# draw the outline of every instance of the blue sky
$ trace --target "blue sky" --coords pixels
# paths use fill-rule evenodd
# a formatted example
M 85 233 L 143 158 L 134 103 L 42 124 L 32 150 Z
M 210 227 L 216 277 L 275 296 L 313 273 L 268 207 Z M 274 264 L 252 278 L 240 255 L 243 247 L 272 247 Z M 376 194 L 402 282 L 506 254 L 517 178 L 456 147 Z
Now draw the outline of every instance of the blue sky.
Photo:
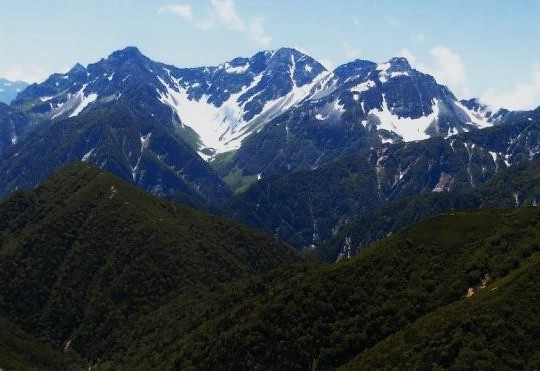
M 138 0 L 0 0 L 0 77 L 30 81 L 40 81 L 53 72 L 65 72 L 77 62 L 87 65 L 107 56 L 113 51 L 129 45 L 137 46 L 146 55 L 155 60 L 183 67 L 219 64 L 238 56 L 250 56 L 260 50 L 287 46 L 297 48 L 331 67 L 359 58 L 383 62 L 394 56 L 406 56 L 414 67 L 435 76 L 439 82 L 447 84 L 459 98 L 477 97 L 494 106 L 505 106 L 512 109 L 527 109 L 540 106 L 540 1 L 534 0 L 402 0 L 340 0 L 326 1 L 274 0 L 270 1 L 242 0 L 198 0 L 160 1 Z

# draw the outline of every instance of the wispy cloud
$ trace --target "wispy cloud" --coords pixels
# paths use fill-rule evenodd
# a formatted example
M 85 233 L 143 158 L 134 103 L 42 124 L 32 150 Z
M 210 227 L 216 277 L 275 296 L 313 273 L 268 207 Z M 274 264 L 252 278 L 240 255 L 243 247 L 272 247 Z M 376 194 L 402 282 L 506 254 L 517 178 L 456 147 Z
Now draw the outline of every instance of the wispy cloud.
M 0 76 L 1 76 L 11 81 L 24 81 L 29 83 L 38 82 L 44 81 L 48 75 L 44 70 L 38 67 L 34 66 L 20 65 L 12 66 L 8 68 L 4 71 L 0 72 Z
M 468 97 L 470 94 L 467 81 L 467 77 L 465 71 L 465 67 L 462 61 L 461 56 L 445 46 L 438 46 L 430 50 L 430 54 L 435 58 L 436 65 L 427 71 L 436 76 L 439 81 L 453 87 L 461 97 Z
M 252 41 L 259 46 L 266 47 L 270 45 L 272 41 L 272 37 L 267 34 L 264 25 L 264 18 L 257 16 L 242 16 L 238 11 L 233 0 L 210 0 L 210 8 L 206 17 L 194 18 L 191 6 L 184 4 L 175 4 L 167 5 L 158 9 L 158 13 L 163 13 L 165 12 L 177 15 L 191 22 L 198 30 L 205 31 L 209 31 L 216 28 L 222 27 L 228 30 L 241 33 L 245 35 L 247 39 Z
M 385 22 L 390 26 L 396 29 L 401 27 L 403 23 L 402 20 L 394 16 L 388 16 L 385 18 Z
M 166 5 L 161 7 L 158 9 L 158 13 L 170 13 L 188 20 L 192 20 L 193 16 L 192 13 L 191 6 L 187 4 L 169 4 L 171 5 Z
M 333 61 L 331 59 L 325 58 L 323 58 L 318 61 L 329 71 L 333 71 L 335 69 L 335 65 Z
M 220 23 L 229 29 L 239 31 L 245 31 L 245 24 L 244 22 L 236 10 L 233 0 L 211 0 L 212 6 L 218 21 Z
M 429 53 L 433 58 L 432 62 L 428 64 L 422 63 L 409 49 L 401 49 L 400 55 L 407 58 L 412 65 L 421 71 L 434 76 L 438 83 L 446 85 L 460 98 L 465 98 L 470 96 L 465 66 L 460 55 L 455 52 L 446 46 L 440 45 L 431 49 Z
M 272 41 L 272 37 L 266 34 L 264 27 L 264 18 L 260 17 L 254 17 L 249 20 L 247 30 L 247 34 L 250 39 L 254 41 L 257 45 L 265 47 L 270 45 Z
M 536 108 L 540 103 L 540 63 L 536 62 L 533 66 L 530 81 L 526 83 L 521 82 L 509 89 L 504 91 L 500 91 L 493 89 L 489 89 L 480 97 L 481 101 L 496 109 L 497 108 L 506 108 L 512 110 L 524 110 Z
M 345 50 L 345 55 L 348 60 L 356 59 L 360 57 L 361 54 L 359 49 L 353 46 L 347 42 L 345 42 L 344 41 L 343 46 Z

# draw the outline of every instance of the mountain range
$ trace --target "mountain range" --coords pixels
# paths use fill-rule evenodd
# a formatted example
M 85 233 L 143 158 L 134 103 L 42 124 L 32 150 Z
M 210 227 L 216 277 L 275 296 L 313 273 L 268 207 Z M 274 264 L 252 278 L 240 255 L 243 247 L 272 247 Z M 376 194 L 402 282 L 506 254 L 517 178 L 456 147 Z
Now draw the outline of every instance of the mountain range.
M 423 194 L 472 190 L 492 179 L 500 170 L 537 158 L 540 152 L 539 111 L 510 112 L 503 109 L 491 110 L 476 99 L 460 100 L 446 87 L 437 83 L 433 77 L 412 68 L 405 58 L 393 58 L 384 63 L 356 60 L 329 71 L 313 58 L 291 48 L 260 52 L 249 58 L 237 58 L 217 66 L 180 68 L 151 60 L 134 47 L 128 47 L 85 67 L 78 64 L 65 74 L 53 74 L 42 83 L 29 85 L 8 105 L 0 105 L 0 195 L 4 197 L 17 190 L 34 188 L 59 167 L 72 162 L 87 162 L 109 171 L 151 193 L 234 218 L 269 233 L 299 249 L 321 246 L 347 225 L 386 204 Z
M 132 46 L 86 67 L 78 64 L 65 74 L 54 74 L 42 83 L 29 85 L 11 104 L 11 111 L 2 115 L 3 140 L 14 143 L 3 163 L 29 162 L 25 157 L 36 157 L 22 139 L 35 133 L 28 141 L 46 163 L 88 161 L 110 170 L 152 192 L 164 195 L 179 193 L 199 196 L 206 200 L 218 201 L 227 196 L 226 187 L 211 173 L 216 173 L 231 186 L 244 186 L 262 176 L 318 167 L 347 151 L 361 151 L 384 143 L 415 140 L 438 136 L 445 136 L 491 125 L 504 117 L 503 110 L 493 114 L 474 101 L 460 102 L 447 88 L 436 83 L 433 77 L 412 69 L 404 58 L 394 58 L 383 64 L 357 60 L 329 72 L 314 59 L 295 50 L 286 48 L 258 53 L 250 58 L 237 58 L 216 67 L 179 68 L 150 60 Z M 35 186 L 46 174 L 35 169 L 29 177 L 8 176 L 0 188 L 4 196 L 14 189 Z M 48 136 L 59 137 L 73 125 L 68 138 L 63 139 L 64 149 L 52 160 L 46 153 L 52 146 Z M 17 131 L 5 122 L 13 114 L 24 114 L 28 122 Z M 106 115 L 116 116 L 107 121 L 106 127 L 85 129 L 85 122 L 93 122 Z M 212 170 L 200 160 L 211 161 Z M 48 165 L 47 174 L 56 165 Z M 123 129 L 118 121 L 127 123 Z

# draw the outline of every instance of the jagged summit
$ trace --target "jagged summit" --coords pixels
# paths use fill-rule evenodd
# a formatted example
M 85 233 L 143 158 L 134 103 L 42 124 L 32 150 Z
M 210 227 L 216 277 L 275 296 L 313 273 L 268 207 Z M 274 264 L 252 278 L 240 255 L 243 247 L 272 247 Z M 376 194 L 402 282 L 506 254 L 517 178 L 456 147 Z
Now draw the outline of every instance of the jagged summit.
M 408 71 L 412 69 L 408 60 L 404 57 L 393 57 L 387 62 L 391 65 L 391 69 L 397 71 Z
M 86 72 L 86 68 L 81 64 L 80 63 L 76 63 L 67 73 L 67 75 L 74 75 L 82 72 Z
M 110 59 L 119 59 L 138 58 L 142 58 L 140 57 L 146 58 L 140 51 L 137 47 L 133 46 L 128 46 L 123 49 L 115 51 L 107 58 Z
M 262 51 L 251 56 L 234 58 L 217 66 L 182 68 L 154 61 L 143 55 L 138 48 L 132 46 L 112 52 L 109 56 L 87 66 L 76 64 L 67 74 L 53 74 L 42 84 L 33 84 L 18 95 L 11 107 L 27 115 L 29 122 L 55 126 L 57 122 L 70 119 L 79 130 L 68 140 L 74 147 L 61 158 L 89 161 L 104 167 L 112 167 L 110 153 L 115 152 L 114 167 L 132 181 L 153 189 L 153 193 L 168 194 L 170 190 L 160 188 L 165 184 L 183 184 L 184 178 L 208 197 L 211 193 L 220 199 L 222 185 L 201 162 L 210 162 L 228 152 L 234 152 L 222 173 L 246 170 L 249 176 L 256 177 L 260 174 L 318 167 L 321 162 L 352 146 L 361 149 L 392 142 L 421 140 L 435 136 L 447 136 L 491 125 L 490 118 L 456 99 L 449 89 L 437 83 L 433 77 L 413 69 L 405 58 L 392 58 L 384 63 L 356 60 L 329 71 L 315 59 L 293 48 Z M 107 125 L 115 115 L 124 119 L 114 123 L 113 140 L 97 129 L 96 118 L 109 117 Z M 219 185 L 214 190 L 195 180 L 198 175 L 186 176 L 185 162 L 196 163 L 196 173 Z M 148 172 L 170 175 L 175 181 L 149 182 Z M 112 141 L 121 147 L 121 153 L 108 147 L 104 140 Z M 21 136 L 11 129 L 9 141 L 21 142 Z M 177 161 L 171 159 L 176 150 L 185 157 Z

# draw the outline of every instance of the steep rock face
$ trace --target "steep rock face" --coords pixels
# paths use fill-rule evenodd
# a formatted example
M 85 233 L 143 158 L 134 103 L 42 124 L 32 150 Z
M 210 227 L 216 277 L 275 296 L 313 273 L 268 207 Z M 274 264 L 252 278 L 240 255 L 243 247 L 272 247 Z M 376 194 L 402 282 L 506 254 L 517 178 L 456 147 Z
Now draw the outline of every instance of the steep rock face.
M 74 117 L 91 108 L 126 95 L 139 100 L 139 109 L 162 118 L 164 110 L 172 110 L 173 114 L 164 117 L 195 137 L 190 144 L 204 156 L 238 148 L 242 139 L 259 126 L 293 105 L 306 96 L 314 82 L 325 74 L 325 70 L 317 61 L 292 49 L 283 48 L 273 52 L 261 52 L 250 58 L 236 58 L 217 67 L 178 68 L 153 61 L 144 56 L 133 46 L 113 53 L 107 58 L 86 67 L 78 64 L 66 74 L 54 74 L 42 84 L 33 84 L 14 100 L 15 106 L 30 106 L 27 112 L 32 113 L 37 120 Z M 141 102 L 141 93 L 145 99 Z
M 143 116 L 135 112 L 122 98 L 116 102 L 97 108 L 81 117 L 57 120 L 29 134 L 24 140 L 10 148 L 0 165 L 0 172 L 4 174 L 0 189 L 0 193 L 4 195 L 18 189 L 26 189 L 35 187 L 47 176 L 63 164 L 80 161 L 93 163 L 116 174 L 148 191 L 161 196 L 177 197 L 193 205 L 201 205 L 207 202 L 221 202 L 228 198 L 230 192 L 227 187 L 206 163 L 183 141 L 174 133 L 174 129 L 165 126 L 151 116 Z
M 540 118 L 537 111 L 530 112 L 519 119 L 491 128 L 469 132 L 447 138 L 433 138 L 422 141 L 387 144 L 359 154 L 355 153 L 316 169 L 267 177 L 257 181 L 247 192 L 237 195 L 229 205 L 232 216 L 268 232 L 298 248 L 302 248 L 313 245 L 318 246 L 332 237 L 353 220 L 380 206 L 413 196 L 444 192 L 461 192 L 475 189 L 490 180 L 501 170 L 526 162 L 540 159 Z
M 164 89 L 159 90 L 160 100 L 174 109 L 183 125 L 190 127 L 198 134 L 197 148 L 202 156 L 208 159 L 219 153 L 239 149 L 243 139 L 265 126 L 271 120 L 299 102 L 309 94 L 311 87 L 327 73 L 322 65 L 310 57 L 300 53 L 293 49 L 283 48 L 273 52 L 261 52 L 250 58 L 238 58 L 217 67 L 193 69 L 167 69 L 168 78 L 160 79 Z
M 435 137 L 444 137 L 490 126 L 504 117 L 504 113 L 492 114 L 474 107 L 470 107 L 457 100 L 447 87 L 437 84 L 433 77 L 412 69 L 405 58 L 394 58 L 386 63 L 378 64 L 368 61 L 357 60 L 339 67 L 332 73 L 325 76 L 312 89 L 309 95 L 301 102 L 267 124 L 257 133 L 247 138 L 235 155 L 234 159 L 220 169 L 222 173 L 241 170 L 244 175 L 283 173 L 293 170 L 315 168 L 345 152 L 353 151 L 364 151 L 382 144 L 414 141 Z
M 444 138 L 503 122 L 526 118 L 526 113 L 490 112 L 476 100 L 458 101 L 447 87 L 437 84 L 433 77 L 413 69 L 405 58 L 393 58 L 384 64 L 357 60 L 329 72 L 313 58 L 289 48 L 260 52 L 249 58 L 237 58 L 216 67 L 179 68 L 150 60 L 134 47 L 128 47 L 86 67 L 78 64 L 65 74 L 53 74 L 42 84 L 33 84 L 19 94 L 11 106 L 13 111 L 24 113 L 27 118 L 18 131 L 29 137 L 22 144 L 16 131 L 4 134 L 2 170 L 8 175 L 0 184 L 2 194 L 19 188 L 37 185 L 49 171 L 68 161 L 88 161 L 112 171 L 149 191 L 166 196 L 180 195 L 197 198 L 201 201 L 221 202 L 231 196 L 224 181 L 234 189 L 245 188 L 255 179 L 302 170 L 313 170 L 330 163 L 341 156 L 353 153 L 365 155 L 394 143 L 399 147 L 401 143 L 436 137 Z M 452 180 L 444 174 L 441 179 L 442 186 Z M 211 169 L 204 161 L 212 163 Z
M 7 105 L 0 102 L 0 156 L 18 142 L 25 135 L 28 128 L 28 120 L 25 115 L 16 112 Z
M 78 64 L 65 74 L 54 74 L 41 84 L 34 84 L 18 95 L 11 107 L 27 116 L 26 131 L 33 134 L 26 142 L 4 147 L 3 153 L 9 149 L 2 166 L 7 176 L 0 186 L 2 194 L 17 189 L 36 186 L 47 174 L 61 164 L 73 161 L 87 161 L 112 171 L 149 191 L 166 196 L 196 197 L 200 201 L 221 202 L 231 195 L 226 185 L 203 160 L 212 158 L 216 153 L 238 148 L 242 139 L 306 96 L 312 85 L 326 73 L 323 67 L 313 59 L 294 50 L 285 48 L 272 52 L 261 52 L 250 58 L 237 58 L 220 66 L 182 69 L 153 61 L 141 54 L 137 48 L 130 47 L 113 53 L 107 58 L 86 67 Z M 31 161 L 36 156 L 41 157 L 37 163 Z M 14 133 L 3 138 L 16 138 Z

